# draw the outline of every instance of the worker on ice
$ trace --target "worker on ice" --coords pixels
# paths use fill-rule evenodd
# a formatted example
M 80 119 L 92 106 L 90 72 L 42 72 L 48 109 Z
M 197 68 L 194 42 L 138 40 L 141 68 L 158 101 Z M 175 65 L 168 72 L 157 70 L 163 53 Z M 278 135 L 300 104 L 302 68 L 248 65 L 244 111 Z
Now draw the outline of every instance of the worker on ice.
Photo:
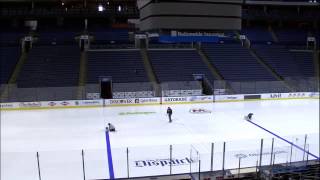
M 113 124 L 109 123 L 108 122 L 108 126 L 107 129 L 106 127 L 107 131 L 114 132 L 116 131 L 115 126 Z
M 169 123 L 173 122 L 172 121 L 171 117 L 172 115 L 172 110 L 169 106 L 167 109 L 167 114 L 169 118 Z
M 247 120 L 251 121 L 253 114 L 254 113 L 250 113 L 246 116 L 246 120 Z

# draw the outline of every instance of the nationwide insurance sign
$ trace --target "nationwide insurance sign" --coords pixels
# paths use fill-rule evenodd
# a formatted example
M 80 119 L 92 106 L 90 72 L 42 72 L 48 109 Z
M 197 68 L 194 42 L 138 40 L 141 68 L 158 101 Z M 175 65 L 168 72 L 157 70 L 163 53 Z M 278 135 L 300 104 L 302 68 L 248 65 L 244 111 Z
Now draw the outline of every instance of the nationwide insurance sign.
M 170 35 L 162 34 L 164 35 L 159 35 L 159 42 L 166 43 L 173 43 L 192 42 L 211 42 L 215 43 L 219 42 L 220 38 L 224 37 L 224 35 L 219 33 L 203 32 L 185 32 L 175 31 L 171 31 L 171 33 Z

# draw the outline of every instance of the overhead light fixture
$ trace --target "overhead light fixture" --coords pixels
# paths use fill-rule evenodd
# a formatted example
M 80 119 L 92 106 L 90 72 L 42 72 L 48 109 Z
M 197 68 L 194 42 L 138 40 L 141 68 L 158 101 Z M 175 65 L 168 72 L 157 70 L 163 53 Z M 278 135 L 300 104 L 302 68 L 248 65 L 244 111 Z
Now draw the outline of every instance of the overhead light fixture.
M 100 12 L 104 11 L 104 7 L 100 4 L 98 7 L 98 11 Z

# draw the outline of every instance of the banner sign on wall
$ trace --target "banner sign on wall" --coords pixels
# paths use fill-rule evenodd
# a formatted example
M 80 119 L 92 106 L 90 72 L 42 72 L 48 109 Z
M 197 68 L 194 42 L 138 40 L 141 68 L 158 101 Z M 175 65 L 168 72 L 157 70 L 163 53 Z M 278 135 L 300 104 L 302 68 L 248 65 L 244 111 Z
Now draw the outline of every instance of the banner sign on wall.
M 268 93 L 264 94 L 232 95 L 198 96 L 173 97 L 151 98 L 139 98 L 117 99 L 113 99 L 101 100 L 103 99 L 87 100 L 54 101 L 30 102 L 24 102 L 4 103 L 0 103 L 1 110 L 30 109 L 39 109 L 58 108 L 62 108 L 66 107 L 70 108 L 79 107 L 97 107 L 105 105 L 107 106 L 126 105 L 142 105 L 165 104 L 188 103 L 198 103 L 205 102 L 203 103 L 230 101 L 239 101 L 255 99 L 292 99 L 315 98 L 319 98 L 319 92 L 293 92 L 291 93 Z M 205 113 L 201 111 L 194 110 L 196 111 L 191 111 L 191 113 Z
M 118 105 L 135 104 L 160 104 L 160 98 L 132 98 L 128 99 L 109 99 L 105 101 L 106 103 L 104 104 L 109 105 Z
M 188 101 L 191 102 L 213 102 L 214 99 L 213 96 L 190 96 L 192 97 L 188 97 Z
M 235 101 L 244 100 L 244 96 L 242 95 L 218 95 L 216 96 L 215 97 L 215 101 Z
M 187 102 L 188 98 L 186 97 L 164 97 L 163 99 L 163 103 L 172 103 L 183 102 Z

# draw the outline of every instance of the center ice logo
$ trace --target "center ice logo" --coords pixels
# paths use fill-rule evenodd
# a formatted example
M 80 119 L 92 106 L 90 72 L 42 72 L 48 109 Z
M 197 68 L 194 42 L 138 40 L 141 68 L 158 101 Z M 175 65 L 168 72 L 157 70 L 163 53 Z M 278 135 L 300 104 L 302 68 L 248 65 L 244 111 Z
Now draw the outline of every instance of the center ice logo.
M 138 167 L 146 167 L 161 166 L 161 167 L 173 165 L 171 166 L 175 166 L 188 165 L 195 162 L 191 159 L 187 157 L 183 159 L 165 159 L 147 160 L 143 160 L 135 161 L 135 166 Z

